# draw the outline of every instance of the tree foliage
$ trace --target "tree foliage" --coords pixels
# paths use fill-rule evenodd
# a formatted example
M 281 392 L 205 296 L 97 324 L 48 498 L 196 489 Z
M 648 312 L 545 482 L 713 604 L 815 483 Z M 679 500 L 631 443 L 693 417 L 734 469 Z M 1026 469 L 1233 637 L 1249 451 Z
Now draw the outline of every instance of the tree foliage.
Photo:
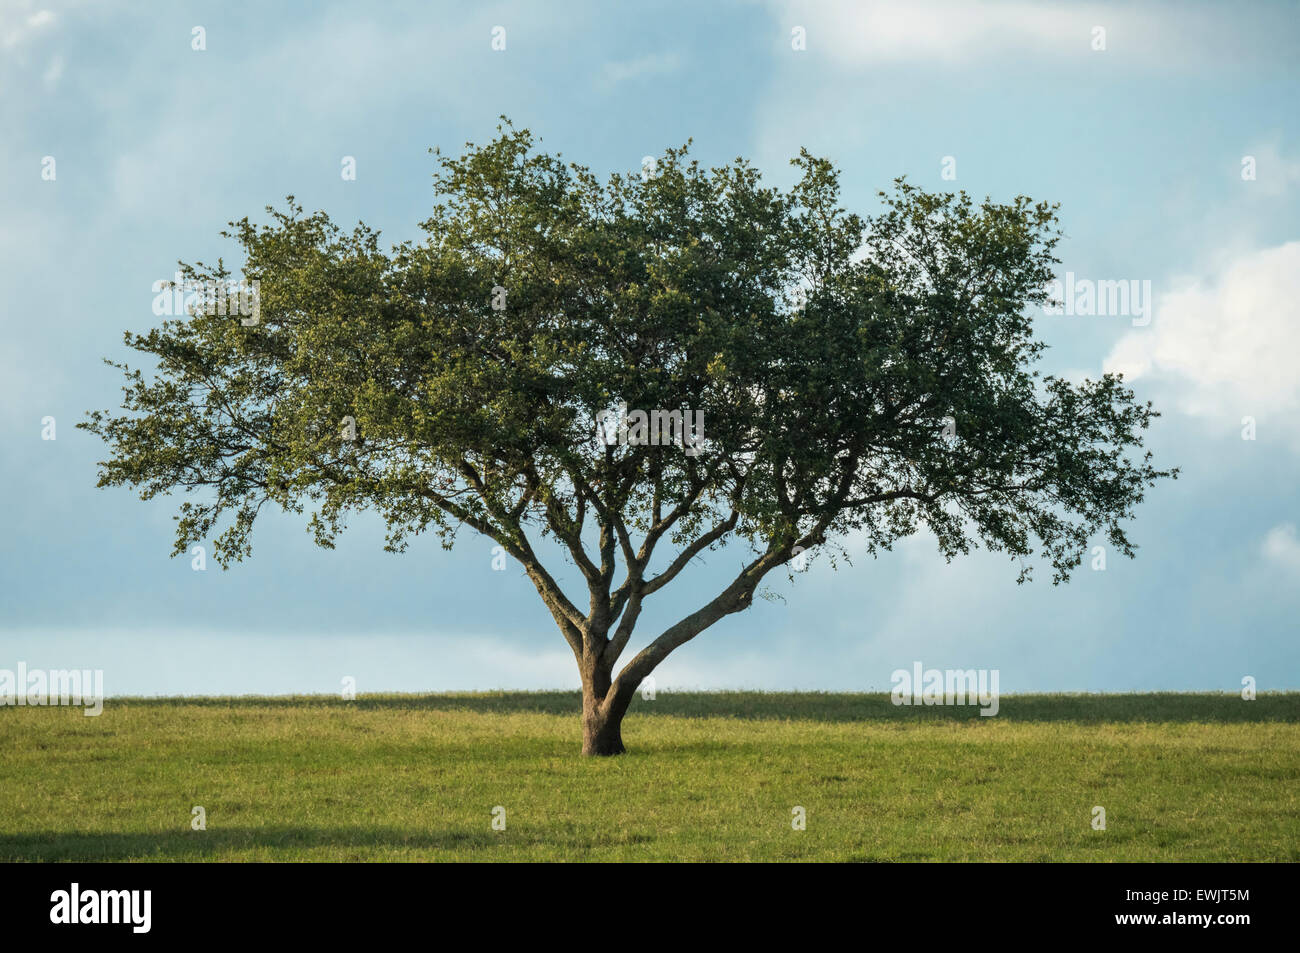
M 422 532 L 436 532 L 447 547 L 465 527 L 491 537 L 523 566 L 577 657 L 585 689 L 589 749 L 623 750 L 616 728 L 636 686 L 666 654 L 719 619 L 747 607 L 762 578 L 801 551 L 851 539 L 872 554 L 924 527 L 948 559 L 981 545 L 1012 557 L 1023 582 L 1039 559 L 1063 582 L 1099 533 L 1120 553 L 1134 554 L 1124 526 L 1146 489 L 1165 475 L 1142 449 L 1142 433 L 1157 414 L 1111 375 L 1078 384 L 1038 372 L 1031 308 L 1045 302 L 1059 233 L 1055 207 L 1021 197 L 1005 203 L 923 191 L 900 178 L 876 215 L 863 218 L 839 207 L 838 173 L 828 161 L 801 151 L 792 188 L 768 187 L 746 160 L 704 169 L 684 148 L 667 150 L 651 174 L 598 176 L 539 150 L 532 134 L 506 124 L 493 142 L 437 158 L 436 203 L 419 240 L 382 251 L 377 233 L 361 224 L 349 233 L 292 201 L 262 226 L 243 218 L 226 233 L 243 249 L 243 274 L 260 282 L 258 323 L 197 311 L 125 340 L 157 364 L 151 377 L 127 366 L 123 414 L 92 413 L 83 426 L 108 441 L 99 485 L 135 485 L 144 497 L 190 490 L 177 518 L 176 553 L 217 532 L 213 550 L 223 565 L 248 555 L 255 518 L 267 504 L 310 515 L 317 542 L 331 547 L 350 513 L 370 509 L 383 516 L 394 551 Z M 731 540 L 749 546 L 748 563 L 718 596 L 656 637 L 614 677 L 643 604 L 704 552 Z M 596 415 L 621 403 L 631 408 L 695 411 L 706 421 L 706 451 L 598 441 Z M 586 580 L 585 599 L 567 595 L 538 555 L 542 536 L 554 539 Z M 228 281 L 234 276 L 222 264 L 181 266 L 194 281 Z M 355 440 L 340 433 L 345 417 L 355 421 Z

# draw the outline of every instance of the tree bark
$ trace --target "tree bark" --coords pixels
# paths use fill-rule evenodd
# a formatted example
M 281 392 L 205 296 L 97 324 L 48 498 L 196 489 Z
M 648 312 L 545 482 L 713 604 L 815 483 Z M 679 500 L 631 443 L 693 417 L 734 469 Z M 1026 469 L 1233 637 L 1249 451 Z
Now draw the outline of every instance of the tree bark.
M 598 658 L 584 658 L 582 662 L 583 706 L 582 716 L 583 736 L 582 755 L 587 756 L 608 756 L 622 754 L 626 751 L 621 736 L 621 723 L 628 706 L 611 692 L 611 667 Z
M 584 699 L 582 755 L 587 756 L 610 756 L 625 753 L 626 750 L 621 737 L 621 729 L 622 715 L 602 710 L 589 711 Z

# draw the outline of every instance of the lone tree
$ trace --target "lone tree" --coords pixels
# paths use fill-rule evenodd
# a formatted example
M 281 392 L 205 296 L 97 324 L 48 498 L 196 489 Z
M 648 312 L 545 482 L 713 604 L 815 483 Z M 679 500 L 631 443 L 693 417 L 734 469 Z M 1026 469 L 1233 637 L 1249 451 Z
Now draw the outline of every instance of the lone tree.
M 586 168 L 538 151 L 533 136 L 506 123 L 494 141 L 453 158 L 437 153 L 437 198 L 422 241 L 381 250 L 378 233 L 360 224 L 350 234 L 293 201 L 268 224 L 230 223 L 246 257 L 242 276 L 260 282 L 253 318 L 199 296 L 187 313 L 125 343 L 157 359 L 155 376 L 109 361 L 126 374 L 122 417 L 93 411 L 82 426 L 110 444 L 99 486 L 134 485 L 145 499 L 183 489 L 201 496 L 178 507 L 175 556 L 216 531 L 214 554 L 224 567 L 248 554 L 254 520 L 267 503 L 310 516 L 317 543 L 331 548 L 348 511 L 374 509 L 386 520 L 390 551 L 433 529 L 447 548 L 463 526 L 490 537 L 523 567 L 572 650 L 581 675 L 583 754 L 623 753 L 620 724 L 638 686 L 668 654 L 726 616 L 747 609 L 761 580 L 808 549 L 838 551 L 849 532 L 872 554 L 925 526 L 948 559 L 979 545 L 1008 554 L 1026 580 L 1036 553 L 1063 582 L 1101 531 L 1118 552 L 1134 555 L 1121 523 L 1163 472 L 1139 449 L 1154 412 L 1111 375 L 1076 385 L 1032 369 L 1044 345 L 1033 339 L 1029 306 L 1045 303 L 1057 236 L 1055 207 L 1020 197 L 1007 204 L 923 191 L 899 179 L 877 215 L 863 219 L 840 208 L 837 170 L 804 150 L 792 163 L 802 175 L 789 191 L 765 186 L 746 160 L 707 170 L 672 148 L 650 170 L 601 181 Z M 736 541 L 748 547 L 745 567 L 713 598 L 654 637 L 618 670 L 644 605 L 706 551 Z M 549 537 L 586 581 L 586 607 L 565 593 L 539 557 L 538 537 Z M 220 289 L 236 277 L 223 263 L 180 267 L 183 284 Z

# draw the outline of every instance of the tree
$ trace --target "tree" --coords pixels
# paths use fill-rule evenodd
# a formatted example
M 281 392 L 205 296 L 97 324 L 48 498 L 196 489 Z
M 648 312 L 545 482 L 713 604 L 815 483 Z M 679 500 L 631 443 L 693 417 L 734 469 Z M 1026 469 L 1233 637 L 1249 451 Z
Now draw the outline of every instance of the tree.
M 873 218 L 840 209 L 837 170 L 802 150 L 797 183 L 785 191 L 764 185 L 746 160 L 706 170 L 683 149 L 669 149 L 651 171 L 600 180 L 586 168 L 539 151 L 533 136 L 506 123 L 491 143 L 437 159 L 437 200 L 420 241 L 381 251 L 377 233 L 360 224 L 350 234 L 293 201 L 268 224 L 230 223 L 245 256 L 244 278 L 259 281 L 257 318 L 237 318 L 200 295 L 186 314 L 125 342 L 158 362 L 151 378 L 125 365 L 123 415 L 92 412 L 82 426 L 109 442 L 98 485 L 133 485 L 143 497 L 201 490 L 178 508 L 175 556 L 219 528 L 213 552 L 224 567 L 248 554 L 254 520 L 267 503 L 310 516 L 317 543 L 331 548 L 349 512 L 372 509 L 385 519 L 391 551 L 430 530 L 449 548 L 464 526 L 490 537 L 523 567 L 572 650 L 582 678 L 583 754 L 622 753 L 621 721 L 638 686 L 668 654 L 726 616 L 748 608 L 762 579 L 810 548 L 842 553 L 847 533 L 873 554 L 926 527 L 948 560 L 980 544 L 1018 560 L 1023 583 L 1036 553 L 1063 582 L 1100 531 L 1120 553 L 1134 555 L 1121 524 L 1163 472 L 1137 451 L 1154 412 L 1110 375 L 1075 385 L 1032 369 L 1044 345 L 1034 340 L 1029 306 L 1044 303 L 1058 234 L 1055 207 L 1020 197 L 1007 204 L 923 191 L 900 179 Z M 705 552 L 730 543 L 749 547 L 743 569 L 716 596 L 654 637 L 618 670 L 644 605 Z M 569 597 L 539 557 L 541 537 L 575 566 L 586 586 L 587 606 Z M 183 283 L 218 289 L 235 279 L 223 263 L 181 267 Z

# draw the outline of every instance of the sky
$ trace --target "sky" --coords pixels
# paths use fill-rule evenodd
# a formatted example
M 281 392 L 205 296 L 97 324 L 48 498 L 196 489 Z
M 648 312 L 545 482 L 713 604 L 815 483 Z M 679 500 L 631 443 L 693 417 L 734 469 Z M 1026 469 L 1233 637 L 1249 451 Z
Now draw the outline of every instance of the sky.
M 694 155 L 709 165 L 747 156 L 777 185 L 794 181 L 789 161 L 803 146 L 836 162 L 847 208 L 870 215 L 893 179 L 1002 200 L 1021 194 L 1060 203 L 1062 286 L 1136 281 L 1128 313 L 1035 314 L 1036 334 L 1049 345 L 1040 369 L 1077 379 L 1117 370 L 1163 413 L 1148 436 L 1158 464 L 1182 469 L 1150 492 L 1130 527 L 1138 558 L 1087 559 L 1068 585 L 1052 587 L 1048 570 L 1022 586 L 1006 557 L 980 552 L 947 564 L 924 534 L 836 569 L 818 558 L 794 580 L 769 576 L 768 596 L 679 649 L 656 672 L 657 690 L 716 688 L 887 691 L 896 668 L 998 669 L 1002 692 L 1238 690 L 1247 675 L 1263 690 L 1300 689 L 1300 382 L 1300 7 L 1293 3 L 1058 4 L 925 2 L 335 4 L 0 2 L 0 668 L 102 669 L 108 695 L 333 693 L 350 676 L 360 692 L 577 688 L 574 659 L 519 566 L 493 569 L 490 541 L 464 533 L 451 553 L 424 537 L 402 555 L 385 554 L 378 520 L 357 517 L 334 551 L 314 547 L 303 517 L 269 514 L 257 526 L 252 557 L 228 571 L 171 557 L 173 500 L 142 501 L 127 489 L 95 489 L 103 444 L 75 426 L 89 410 L 117 408 L 121 375 L 101 362 L 134 358 L 121 334 L 154 326 L 152 286 L 186 262 L 237 258 L 224 224 L 294 197 L 345 226 L 363 219 L 392 243 L 414 238 L 433 201 L 431 146 L 450 151 L 491 138 L 502 114 L 541 137 L 543 147 L 604 173 L 629 170 L 690 138 Z M 712 597 L 745 556 L 734 548 L 710 555 L 659 594 L 639 625 L 638 646 Z

